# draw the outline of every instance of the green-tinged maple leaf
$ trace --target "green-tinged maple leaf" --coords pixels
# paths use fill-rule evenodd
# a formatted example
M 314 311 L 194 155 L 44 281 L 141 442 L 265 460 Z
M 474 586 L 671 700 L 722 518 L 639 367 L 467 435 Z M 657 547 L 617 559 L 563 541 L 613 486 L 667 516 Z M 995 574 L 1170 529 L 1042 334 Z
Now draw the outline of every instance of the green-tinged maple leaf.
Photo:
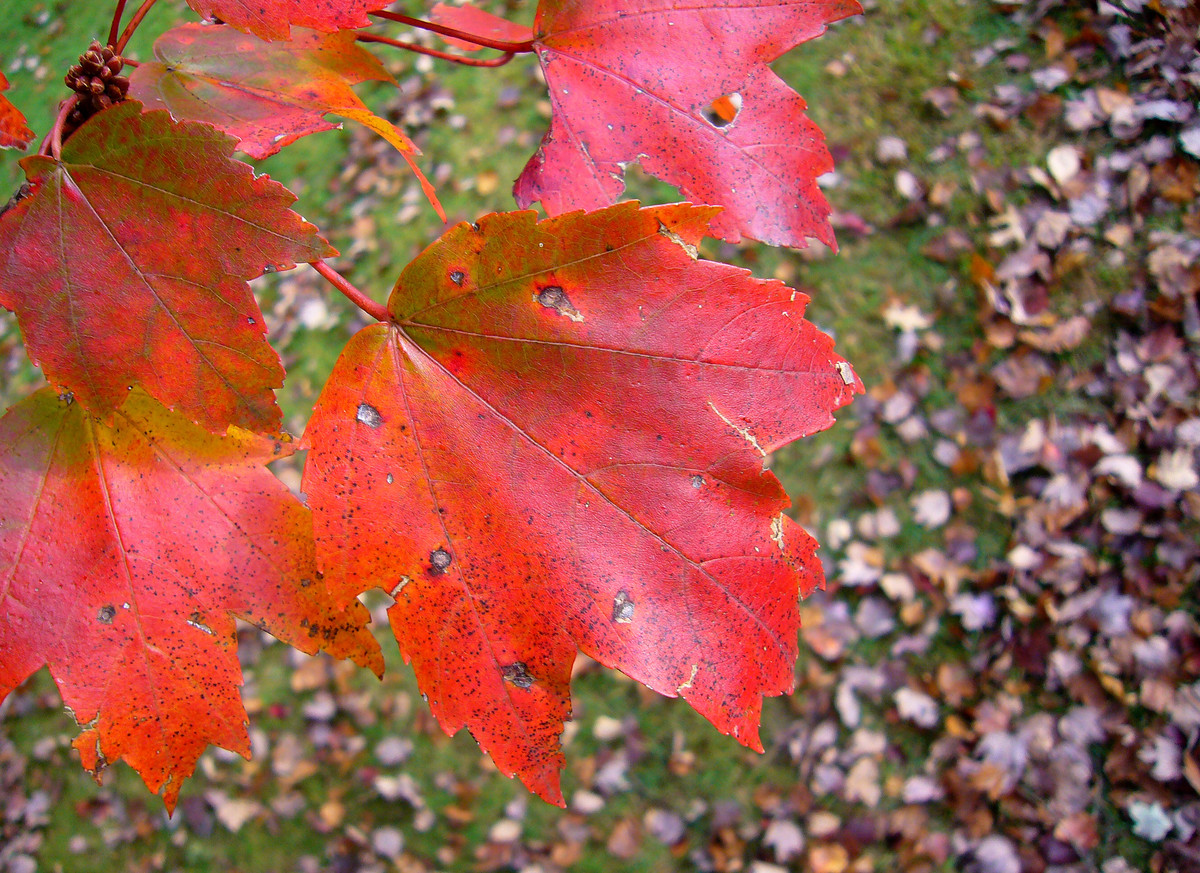
M 0 700 L 43 664 L 48 665 L 68 707 L 83 730 L 75 742 L 86 768 L 96 772 L 109 762 L 124 758 L 172 809 L 182 784 L 209 743 L 249 756 L 245 711 L 241 704 L 234 615 L 251 622 L 305 652 L 325 651 L 382 672 L 382 660 L 360 603 L 331 601 L 314 565 L 311 515 L 264 466 L 291 451 L 289 445 L 234 428 L 218 437 L 168 411 L 137 389 L 107 425 L 70 400 L 44 388 L 0 418 Z
M 165 33 L 154 44 L 156 61 L 142 63 L 132 74 L 130 94 L 148 107 L 169 109 L 175 118 L 208 122 L 239 139 L 239 149 L 256 159 L 266 158 L 303 136 L 337 126 L 323 118 L 329 112 L 360 122 L 403 151 L 416 151 L 410 140 L 392 124 L 370 112 L 350 87 L 364 81 L 394 81 L 374 56 L 357 44 L 353 32 L 326 34 L 295 28 L 287 41 L 267 42 L 229 27 L 186 24 Z
M 33 138 L 34 134 L 29 128 L 23 114 L 4 96 L 0 93 L 0 148 L 10 148 L 25 149 Z M 0 72 L 0 92 L 7 91 L 10 86 L 4 74 Z
M 29 354 L 53 383 L 66 385 L 87 408 L 105 413 L 121 405 L 133 384 L 140 383 L 160 401 L 220 433 L 229 423 L 261 431 L 277 430 L 281 416 L 272 390 L 283 383 L 281 360 L 265 339 L 265 323 L 247 282 L 267 269 L 283 269 L 333 253 L 315 229 L 288 208 L 295 198 L 286 189 L 231 157 L 236 141 L 204 124 L 174 122 L 163 110 L 143 114 L 139 102 L 129 101 L 97 114 L 63 145 L 61 160 L 35 155 L 22 160 L 30 189 L 0 217 L 0 305 L 17 312 Z
M 253 34 L 265 40 L 288 40 L 292 26 L 304 27 L 324 32 L 365 27 L 371 22 L 366 13 L 386 8 L 390 0 L 187 0 L 188 4 L 204 18 L 216 18 L 236 28 Z
M 862 11 L 856 0 L 614 0 L 540 0 L 533 31 L 552 106 L 551 127 L 513 190 L 521 207 L 539 200 L 550 215 L 609 205 L 622 193 L 625 164 L 636 159 L 647 172 L 678 187 L 686 198 L 725 207 L 711 225 L 714 234 L 732 242 L 747 237 L 774 244 L 802 247 L 811 236 L 833 247 L 830 209 L 815 180 L 833 166 L 820 129 L 806 115 L 806 102 L 773 73 L 768 64 L 793 47 L 824 32 L 828 24 Z M 442 5 L 437 14 L 446 24 L 469 26 L 478 11 Z
M 570 710 L 569 677 L 577 649 L 666 695 L 684 697 L 721 731 L 756 749 L 762 697 L 790 691 L 797 652 L 798 599 L 823 579 L 812 539 L 783 514 L 788 498 L 764 464 L 766 452 L 825 427 L 862 386 L 828 337 L 803 318 L 806 296 L 736 268 L 697 259 L 695 249 L 716 209 L 683 205 L 641 209 L 630 203 L 588 215 L 577 213 L 538 223 L 533 212 L 495 215 L 452 229 L 404 270 L 389 300 L 390 322 L 366 328 L 349 343 L 319 400 L 304 441 L 311 447 L 303 483 L 314 513 L 319 562 L 331 590 L 342 600 L 374 586 L 392 593 L 391 626 L 437 718 L 450 733 L 466 725 L 502 769 L 548 800 L 561 802 L 559 733 Z

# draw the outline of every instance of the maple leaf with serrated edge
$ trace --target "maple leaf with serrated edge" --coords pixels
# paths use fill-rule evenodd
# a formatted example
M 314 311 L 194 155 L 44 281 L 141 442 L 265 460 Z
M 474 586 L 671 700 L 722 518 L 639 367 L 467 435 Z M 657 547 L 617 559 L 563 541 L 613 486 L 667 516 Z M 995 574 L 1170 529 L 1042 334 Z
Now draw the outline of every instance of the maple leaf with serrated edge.
M 268 269 L 285 269 L 335 253 L 313 228 L 288 208 L 295 198 L 286 188 L 231 158 L 236 141 L 205 124 L 173 122 L 166 111 L 143 113 L 138 102 L 129 100 L 94 116 L 63 145 L 61 160 L 36 155 L 22 159 L 30 192 L 0 216 L 0 304 L 17 313 L 29 354 L 53 383 L 68 386 L 87 408 L 104 413 L 120 406 L 133 384 L 140 383 L 157 399 L 219 433 L 232 424 L 266 432 L 277 430 L 282 418 L 272 390 L 282 385 L 283 367 L 265 338 L 265 321 L 247 283 Z
M 268 42 L 226 26 L 207 26 L 193 23 L 177 27 L 160 36 L 154 45 L 155 61 L 141 63 L 130 76 L 130 96 L 142 101 L 147 109 L 166 108 L 175 118 L 207 122 L 239 139 L 238 148 L 257 160 L 266 158 L 305 135 L 337 127 L 323 116 L 332 113 L 360 122 L 402 151 L 415 152 L 412 142 L 392 124 L 370 112 L 350 87 L 365 81 L 395 82 L 373 55 L 358 45 L 352 32 L 326 34 L 295 28 L 289 40 Z
M 624 189 L 624 164 L 637 160 L 647 172 L 679 188 L 687 199 L 725 207 L 713 222 L 711 233 L 733 243 L 745 236 L 775 245 L 803 247 L 811 236 L 833 248 L 836 242 L 828 218 L 831 210 L 815 179 L 834 168 L 821 131 L 805 114 L 806 102 L 773 73 L 767 64 L 800 43 L 823 34 L 828 24 L 862 11 L 857 0 L 712 0 L 682 3 L 677 0 L 646 0 L 633 4 L 620 0 L 541 0 L 536 16 L 534 46 L 545 74 L 552 108 L 551 127 L 514 187 L 515 200 L 523 207 L 539 201 L 551 216 L 575 209 L 594 209 L 614 202 Z M 438 16 L 445 24 L 470 26 L 472 14 L 443 5 Z
M 216 18 L 225 23 L 266 40 L 284 40 L 289 38 L 292 25 L 325 32 L 354 29 L 366 26 L 371 22 L 366 13 L 386 8 L 390 0 L 261 0 L 187 0 L 189 6 L 205 18 Z
M 576 649 L 666 695 L 683 697 L 724 733 L 757 750 L 762 697 L 791 691 L 797 650 L 798 600 L 823 580 L 813 540 L 783 514 L 789 499 L 764 464 L 766 452 L 832 424 L 834 411 L 863 389 L 849 365 L 833 352 L 833 341 L 802 317 L 807 298 L 777 282 L 753 279 L 746 271 L 696 258 L 696 247 L 717 209 L 682 205 L 642 209 L 626 204 L 588 215 L 577 213 L 539 223 L 531 212 L 494 215 L 452 229 L 404 270 L 387 305 L 393 321 L 366 328 L 349 342 L 317 404 L 304 441 L 310 448 L 302 484 L 314 513 L 320 567 L 339 600 L 376 586 L 391 592 L 390 624 L 439 723 L 451 733 L 465 725 L 501 768 L 547 800 L 561 803 L 559 734 L 570 711 L 569 680 Z
M 33 138 L 34 134 L 29 128 L 23 114 L 4 96 L 0 93 L 0 148 L 10 148 L 25 149 Z M 10 86 L 4 74 L 0 72 L 0 92 L 7 91 Z
M 234 428 L 225 436 L 216 436 L 168 411 L 137 388 L 108 425 L 89 416 L 79 404 L 46 388 L 11 409 L 0 421 L 0 700 L 42 665 L 48 665 L 66 704 L 83 730 L 74 743 L 86 768 L 97 773 L 108 762 L 125 759 L 172 810 L 184 780 L 207 745 L 212 743 L 249 757 L 246 715 L 237 693 L 241 682 L 233 616 L 241 617 L 307 653 L 324 650 L 382 673 L 382 655 L 367 628 L 368 613 L 358 602 L 332 602 L 315 569 L 310 514 L 264 466 L 291 453 L 290 445 Z

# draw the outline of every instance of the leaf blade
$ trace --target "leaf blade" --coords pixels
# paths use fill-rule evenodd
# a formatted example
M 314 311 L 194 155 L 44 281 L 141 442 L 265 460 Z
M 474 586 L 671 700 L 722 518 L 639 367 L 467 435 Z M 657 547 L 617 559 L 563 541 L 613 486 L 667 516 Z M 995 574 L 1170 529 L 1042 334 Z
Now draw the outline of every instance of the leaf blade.
M 569 708 L 569 669 L 576 648 L 669 696 L 683 696 L 720 730 L 755 748 L 761 697 L 791 690 L 798 594 L 819 584 L 811 539 L 782 515 L 787 496 L 763 466 L 763 452 L 832 423 L 832 412 L 862 387 L 827 339 L 801 318 L 804 300 L 779 284 L 751 280 L 744 271 L 693 259 L 692 252 L 714 210 L 683 205 L 642 210 L 626 205 L 537 223 L 532 213 L 488 217 L 452 230 L 405 270 L 388 304 L 395 323 L 369 328 L 349 345 L 320 399 L 304 441 L 311 447 L 303 485 L 313 507 L 321 566 L 340 597 L 374 585 L 393 592 L 392 627 L 439 719 L 449 731 L 466 725 L 507 774 L 515 772 L 539 795 L 559 803 L 557 734 Z M 428 651 L 468 651 L 452 671 Z
M 714 234 L 734 243 L 745 236 L 781 246 L 803 247 L 810 236 L 834 247 L 829 207 L 814 180 L 833 166 L 819 129 L 805 116 L 805 102 L 772 73 L 766 64 L 802 41 L 821 35 L 828 23 L 862 11 L 856 0 L 822 0 L 816 3 L 763 0 L 736 4 L 722 0 L 677 7 L 671 0 L 654 0 L 631 10 L 614 0 L 584 5 L 542 0 L 535 25 L 536 48 L 546 76 L 553 110 L 550 129 L 513 188 L 522 208 L 540 200 L 551 216 L 577 208 L 592 209 L 612 203 L 623 190 L 624 163 L 638 159 L 649 173 L 678 186 L 686 198 L 726 207 L 713 224 Z
M 310 515 L 263 466 L 287 452 L 285 445 L 240 430 L 219 438 L 167 411 L 136 390 L 109 425 L 93 420 L 69 398 L 44 388 L 0 418 L 0 673 L 0 698 L 43 663 L 48 664 L 65 701 L 83 730 L 75 742 L 86 767 L 95 773 L 109 762 L 125 758 L 172 809 L 182 783 L 210 742 L 248 756 L 246 717 L 236 690 L 241 683 L 233 616 L 238 614 L 306 652 L 324 649 L 380 671 L 383 666 L 360 604 L 327 602 L 315 572 Z
M 269 268 L 283 269 L 333 253 L 312 227 L 287 208 L 294 198 L 284 188 L 230 158 L 233 141 L 205 125 L 172 122 L 166 112 L 143 113 L 131 100 L 96 116 L 64 145 L 62 161 L 36 156 L 22 160 L 32 191 L 0 217 L 0 304 L 17 313 L 31 358 L 56 382 L 68 386 L 86 407 L 107 414 L 121 405 L 132 384 L 140 382 L 158 399 L 220 433 L 231 423 L 264 431 L 277 430 L 281 418 L 272 390 L 282 384 L 283 366 L 265 338 L 265 322 L 246 282 Z
M 323 115 L 335 113 L 368 126 L 402 152 L 416 152 L 411 140 L 396 127 L 370 112 L 350 87 L 365 81 L 394 81 L 375 57 L 356 43 L 353 32 L 325 34 L 296 27 L 288 40 L 266 42 L 228 26 L 207 26 L 191 23 L 170 30 L 155 41 L 155 60 L 141 64 L 131 75 L 131 96 L 143 102 L 148 109 L 164 108 L 176 118 L 207 122 L 239 139 L 239 149 L 256 159 L 264 159 L 303 136 L 335 127 Z

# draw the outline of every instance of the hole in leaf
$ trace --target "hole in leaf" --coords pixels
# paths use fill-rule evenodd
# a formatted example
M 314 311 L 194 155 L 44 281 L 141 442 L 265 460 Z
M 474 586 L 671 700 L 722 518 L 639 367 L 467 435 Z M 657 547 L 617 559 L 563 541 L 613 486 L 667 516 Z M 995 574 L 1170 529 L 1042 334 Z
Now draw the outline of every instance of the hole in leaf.
M 630 598 L 627 591 L 621 590 L 617 595 L 614 601 L 612 617 L 613 622 L 622 624 L 631 623 L 635 609 L 635 604 Z
M 534 678 L 528 671 L 526 664 L 518 661 L 502 668 L 502 673 L 503 679 L 515 685 L 520 688 L 526 689 L 530 687 L 534 684 Z
M 717 98 L 701 110 L 701 114 L 709 123 L 718 128 L 726 128 L 736 120 L 742 106 L 742 97 L 737 91 Z
M 362 403 L 357 407 L 356 420 L 372 428 L 377 428 L 381 426 L 383 422 L 382 416 L 377 409 L 367 403 Z
M 700 474 L 696 474 L 691 477 L 691 483 L 693 487 L 698 489 L 703 487 L 705 483 L 704 477 Z
M 97 616 L 97 620 L 101 623 L 108 625 L 112 625 L 116 612 L 116 608 L 111 604 L 102 607 L 98 612 Z

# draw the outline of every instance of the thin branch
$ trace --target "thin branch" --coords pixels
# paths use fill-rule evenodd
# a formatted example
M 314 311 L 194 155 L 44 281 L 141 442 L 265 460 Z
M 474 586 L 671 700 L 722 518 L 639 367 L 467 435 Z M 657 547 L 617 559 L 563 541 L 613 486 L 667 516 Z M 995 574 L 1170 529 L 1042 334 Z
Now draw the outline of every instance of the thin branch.
M 379 43 L 468 66 L 477 67 L 497 67 L 505 65 L 516 55 L 513 51 L 506 52 L 497 58 L 487 59 L 477 59 L 448 53 L 423 46 L 379 35 L 363 33 L 357 35 L 356 39 L 362 42 Z
M 146 15 L 158 0 L 145 0 L 131 19 L 121 34 L 120 38 L 114 45 L 114 51 L 119 55 L 122 53 L 128 42 Z
M 123 15 L 127 0 L 118 0 L 113 16 L 107 43 L 110 46 L 115 46 L 118 36 L 121 19 Z
M 385 306 L 374 301 L 352 284 L 323 260 L 318 260 L 310 264 L 317 272 L 327 280 L 361 310 L 378 321 L 385 322 L 390 321 L 390 316 Z
M 453 37 L 482 47 L 491 48 L 504 52 L 527 53 L 534 51 L 534 41 L 514 42 L 493 39 L 473 34 L 450 27 L 399 13 L 388 11 L 377 11 L 369 14 L 382 18 L 433 32 L 443 36 Z

